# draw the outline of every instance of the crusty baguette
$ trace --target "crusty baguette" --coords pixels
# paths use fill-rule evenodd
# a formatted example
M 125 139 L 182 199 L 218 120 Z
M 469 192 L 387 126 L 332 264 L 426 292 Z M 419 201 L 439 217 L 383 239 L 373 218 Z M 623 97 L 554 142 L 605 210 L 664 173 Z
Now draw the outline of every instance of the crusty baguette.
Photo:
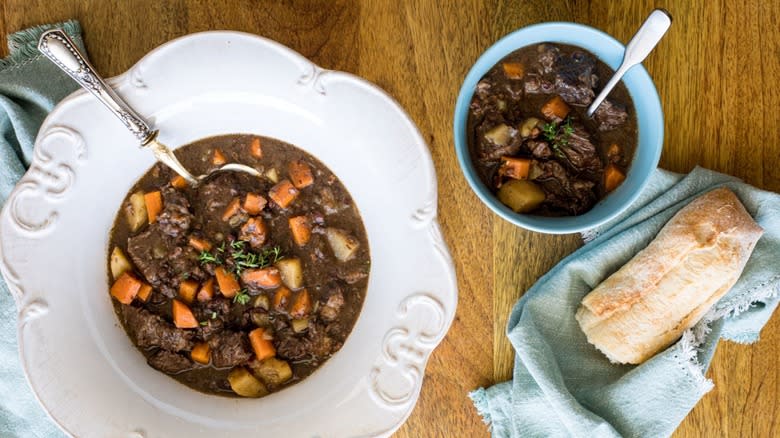
M 576 314 L 576 318 L 590 343 L 594 345 L 613 362 L 635 364 L 643 362 L 678 339 L 683 331 L 695 325 L 716 302 L 735 284 L 763 231 L 753 220 L 733 192 L 725 188 L 719 188 L 702 195 L 678 212 L 662 229 L 653 241 L 622 267 L 585 296 Z

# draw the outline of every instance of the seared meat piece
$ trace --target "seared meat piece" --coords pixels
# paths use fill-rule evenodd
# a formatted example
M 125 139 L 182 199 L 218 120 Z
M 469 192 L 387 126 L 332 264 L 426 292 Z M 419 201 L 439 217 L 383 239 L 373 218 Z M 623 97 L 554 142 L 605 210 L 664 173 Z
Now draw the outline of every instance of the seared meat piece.
M 158 370 L 170 374 L 177 374 L 193 368 L 194 364 L 190 359 L 182 355 L 164 350 L 159 350 L 148 358 L 148 364 Z
M 184 274 L 191 275 L 199 279 L 205 276 L 197 260 L 197 254 L 190 246 L 177 246 L 176 241 L 162 231 L 158 224 L 152 224 L 146 231 L 129 238 L 127 244 L 128 252 L 134 264 L 150 284 L 170 299 L 177 295 L 179 284 Z
M 197 330 L 199 337 L 208 342 L 212 337 L 222 332 L 224 328 L 224 324 L 222 320 L 218 318 L 214 319 L 211 318 L 211 314 L 208 314 L 203 317 L 196 317 L 201 321 L 206 321 L 206 324 L 199 326 Z
M 338 269 L 336 272 L 336 276 L 348 284 L 354 284 L 368 277 L 368 273 L 361 268 L 356 269 Z
M 539 54 L 538 58 L 537 58 L 541 68 L 541 73 L 547 74 L 552 72 L 560 56 L 560 48 L 550 45 L 542 44 L 537 47 Z
M 173 352 L 191 349 L 194 345 L 193 340 L 195 333 L 177 328 L 163 319 L 159 316 L 144 309 L 140 309 L 129 305 L 122 305 L 121 310 L 123 319 L 125 323 L 128 333 L 133 340 L 135 344 L 141 348 L 158 347 Z
M 327 295 L 323 296 L 321 300 L 321 305 L 319 309 L 320 316 L 326 321 L 332 321 L 337 318 L 341 309 L 344 304 L 344 298 L 340 287 L 330 289 Z
M 598 127 L 599 131 L 607 131 L 612 130 L 625 123 L 628 118 L 627 111 L 623 105 L 617 104 L 608 99 L 606 99 L 599 107 L 594 114 L 595 120 L 599 123 Z
M 585 180 L 569 173 L 561 164 L 554 160 L 546 161 L 540 161 L 534 160 L 531 165 L 529 178 L 542 186 L 546 196 L 545 203 L 554 209 L 573 215 L 582 213 L 591 208 L 596 201 L 596 195 L 593 189 L 596 183 Z
M 602 173 L 603 166 L 597 148 L 591 141 L 590 136 L 586 130 L 582 125 L 574 124 L 574 130 L 568 138 L 567 145 L 560 148 L 562 153 L 566 156 L 566 161 L 576 173 L 586 172 L 594 175 Z
M 226 331 L 212 336 L 208 342 L 211 352 L 211 356 L 212 364 L 218 368 L 223 368 L 237 366 L 242 364 L 249 360 L 252 354 L 248 339 L 245 333 L 239 332 Z
M 208 236 L 212 236 L 219 232 L 226 236 L 231 232 L 231 225 L 227 222 L 222 220 L 222 216 L 228 204 L 240 194 L 239 184 L 239 180 L 233 172 L 218 174 L 198 188 L 197 198 L 193 202 L 193 207 L 195 215 L 203 219 L 203 231 Z M 242 215 L 236 215 L 236 221 L 238 221 Z
M 547 159 L 552 155 L 552 151 L 547 142 L 543 141 L 535 141 L 531 140 L 526 142 L 526 146 L 527 146 L 534 157 L 542 159 Z
M 276 332 L 274 343 L 277 349 L 277 355 L 282 358 L 295 361 L 310 358 L 323 359 L 327 358 L 341 347 L 341 343 L 335 340 L 328 334 L 325 326 L 320 323 L 309 323 L 309 329 L 303 334 L 296 334 L 290 329 L 286 327 Z
M 577 106 L 586 106 L 591 103 L 595 96 L 594 89 L 599 78 L 594 74 L 596 62 L 593 57 L 581 51 L 576 51 L 570 54 L 561 54 L 559 48 L 548 45 L 540 45 L 538 58 L 539 64 L 538 73 L 530 73 L 525 76 L 525 92 L 529 94 L 558 94 L 569 104 Z
M 193 217 L 189 210 L 189 202 L 185 196 L 175 189 L 171 187 L 167 187 L 162 190 L 163 200 L 163 211 L 158 215 L 157 221 L 162 232 L 172 237 L 179 237 L 184 235 L 190 228 Z

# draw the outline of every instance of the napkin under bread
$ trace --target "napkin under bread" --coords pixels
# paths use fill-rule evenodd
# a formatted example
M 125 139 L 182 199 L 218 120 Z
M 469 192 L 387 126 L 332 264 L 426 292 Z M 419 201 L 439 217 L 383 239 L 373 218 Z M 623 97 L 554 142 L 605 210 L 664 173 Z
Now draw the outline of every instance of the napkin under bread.
M 496 437 L 615 437 L 619 436 L 642 437 L 669 436 L 700 399 L 714 386 L 704 375 L 720 338 L 743 343 L 757 342 L 759 333 L 777 306 L 780 281 L 780 195 L 756 189 L 732 177 L 697 167 L 687 176 L 658 169 L 636 203 L 618 218 L 582 235 L 587 244 L 562 261 L 526 292 L 515 306 L 509 319 L 507 334 L 515 350 L 515 364 L 512 380 L 470 393 L 479 412 Z M 693 328 L 684 332 L 681 340 L 638 366 L 613 364 L 587 340 L 575 319 L 575 314 L 584 296 L 651 242 L 667 222 L 682 208 L 700 195 L 722 186 L 732 190 L 765 233 L 758 241 L 737 283 Z
M 60 100 L 75 90 L 78 86 L 52 63 L 38 52 L 36 48 L 38 38 L 42 32 L 51 27 L 63 28 L 83 49 L 80 26 L 75 20 L 62 23 L 36 27 L 8 35 L 9 57 L 0 60 L 0 207 L 4 203 L 13 187 L 29 165 L 33 152 L 33 144 L 41 123 L 46 116 Z M 0 280 L 0 437 L 32 437 L 51 438 L 65 436 L 58 427 L 51 421 L 35 399 L 25 380 L 18 358 L 17 335 L 16 331 L 17 313 L 13 300 L 4 282 Z

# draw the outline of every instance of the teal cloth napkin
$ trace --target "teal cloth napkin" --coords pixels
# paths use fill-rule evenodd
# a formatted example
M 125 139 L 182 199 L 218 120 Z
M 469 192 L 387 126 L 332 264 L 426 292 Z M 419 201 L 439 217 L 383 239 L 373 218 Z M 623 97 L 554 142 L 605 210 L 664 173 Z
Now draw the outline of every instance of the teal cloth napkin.
M 562 261 L 527 291 L 515 306 L 509 318 L 507 334 L 516 352 L 513 380 L 472 392 L 470 396 L 495 437 L 668 437 L 713 384 L 704 375 L 720 338 L 748 344 L 757 341 L 761 330 L 778 304 L 780 285 L 780 195 L 756 189 L 732 177 L 696 167 L 688 176 L 657 170 L 638 201 L 624 214 L 599 228 L 583 234 L 585 245 Z M 586 340 L 574 317 L 578 305 L 586 294 L 648 244 L 673 215 L 697 196 L 722 185 L 734 191 L 753 217 L 765 230 L 738 282 L 695 327 L 685 332 L 680 341 L 641 365 L 629 366 L 612 364 Z
M 14 186 L 30 164 L 32 158 L 34 141 L 40 126 L 46 116 L 60 100 L 76 89 L 77 85 L 53 64 L 39 53 L 36 48 L 38 38 L 42 32 L 51 27 L 61 27 L 83 48 L 80 25 L 74 21 L 36 27 L 8 35 L 9 57 L 0 60 L 0 207 L 5 202 Z M 0 437 L 35 437 L 48 438 L 64 436 L 60 430 L 47 416 L 36 400 L 25 379 L 19 362 L 16 330 L 17 314 L 14 302 L 4 282 L 0 278 L 0 395 Z

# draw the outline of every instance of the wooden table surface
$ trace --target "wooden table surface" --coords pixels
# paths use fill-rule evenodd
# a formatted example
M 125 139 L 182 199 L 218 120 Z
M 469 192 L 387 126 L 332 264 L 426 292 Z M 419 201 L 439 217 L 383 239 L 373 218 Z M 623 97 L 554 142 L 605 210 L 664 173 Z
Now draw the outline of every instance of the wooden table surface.
M 469 0 L 383 1 L 338 0 L 279 2 L 234 1 L 4 0 L 0 5 L 0 34 L 16 31 L 32 25 L 74 18 L 81 21 L 87 47 L 96 68 L 106 76 L 122 73 L 148 51 L 170 39 L 201 30 L 228 29 L 255 33 L 282 42 L 325 68 L 354 72 L 386 89 L 408 111 L 429 143 L 438 174 L 440 222 L 457 266 L 460 294 L 459 307 L 452 328 L 429 362 L 419 403 L 397 437 L 475 437 L 489 434 L 466 395 L 469 390 L 509 379 L 514 357 L 504 333 L 509 308 L 538 277 L 581 244 L 577 236 L 547 236 L 515 228 L 491 213 L 470 190 L 456 162 L 451 130 L 454 102 L 463 78 L 477 56 L 500 37 L 520 27 L 543 21 L 574 21 L 598 27 L 625 42 L 654 6 L 664 6 L 675 18 L 670 32 L 645 64 L 656 83 L 665 113 L 665 146 L 660 166 L 684 173 L 699 165 L 735 175 L 756 186 L 780 192 L 780 90 L 780 1 L 717 0 L 679 1 L 538 0 L 532 1 Z M 721 342 L 708 375 L 716 385 L 681 424 L 676 437 L 767 437 L 780 435 L 780 322 L 775 317 L 762 332 L 761 342 L 751 346 Z

